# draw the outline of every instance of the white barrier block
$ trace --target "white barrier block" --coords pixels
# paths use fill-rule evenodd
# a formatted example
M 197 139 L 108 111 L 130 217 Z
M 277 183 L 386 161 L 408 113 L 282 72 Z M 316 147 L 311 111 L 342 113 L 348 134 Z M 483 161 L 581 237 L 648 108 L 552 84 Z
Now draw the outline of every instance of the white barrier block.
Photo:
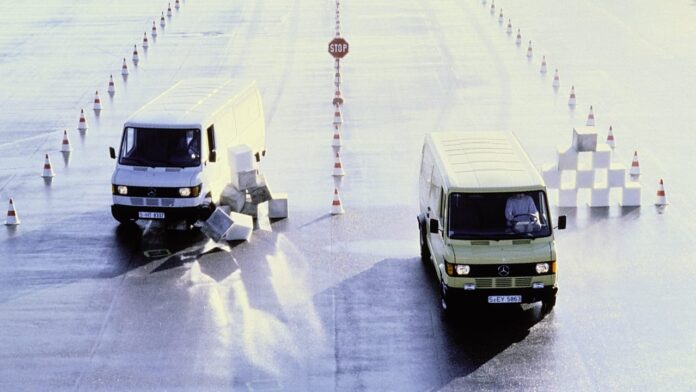
M 246 171 L 234 173 L 232 175 L 232 183 L 237 189 L 245 191 L 250 188 L 257 187 L 258 185 L 258 174 L 257 170 L 253 170 L 249 171 Z
M 627 182 L 623 190 L 621 206 L 623 207 L 632 206 L 641 206 L 641 191 L 642 187 L 639 182 Z
M 223 190 L 220 196 L 220 204 L 224 206 L 229 206 L 232 211 L 239 212 L 241 211 L 246 201 L 246 192 L 237 189 L 234 184 L 228 184 Z
M 288 197 L 286 193 L 273 193 L 273 199 L 269 201 L 268 206 L 268 219 L 283 219 L 288 217 Z
M 574 150 L 579 152 L 590 151 L 596 151 L 597 145 L 597 134 L 593 127 L 577 127 L 573 129 L 573 135 L 572 146 Z
M 272 194 L 266 182 L 264 174 L 259 174 L 258 177 L 257 186 L 248 189 L 249 194 L 251 198 L 251 202 L 255 204 L 259 204 L 268 201 L 272 199 Z
M 612 162 L 608 170 L 608 181 L 609 187 L 619 187 L 623 188 L 626 183 L 626 166 L 620 163 L 616 163 Z
M 258 205 L 250 202 L 250 200 L 247 200 L 242 209 L 241 213 L 253 217 L 255 220 L 258 216 Z
M 228 230 L 232 227 L 233 223 L 232 219 L 221 209 L 218 206 L 207 220 L 202 223 L 201 231 L 210 238 L 217 242 L 218 242 L 224 237 Z
M 558 170 L 576 170 L 578 162 L 578 152 L 571 147 L 558 147 L 557 151 L 558 161 Z
M 605 181 L 604 183 L 597 184 L 592 188 L 589 206 L 592 207 L 608 207 L 610 198 L 610 189 Z
M 597 151 L 592 153 L 592 166 L 596 169 L 605 169 L 610 167 L 611 161 L 611 150 L 609 146 L 605 144 L 601 144 L 597 146 Z
M 576 173 L 576 188 L 592 188 L 594 184 L 595 180 L 595 172 L 592 168 L 583 166 L 578 169 Z
M 245 241 L 249 241 L 253 231 L 254 226 L 252 217 L 247 215 L 231 212 L 230 217 L 234 223 L 230 229 L 225 233 L 224 238 L 229 241 L 236 241 L 240 240 Z
M 561 173 L 558 169 L 556 165 L 551 164 L 547 164 L 542 167 L 541 174 L 544 181 L 548 189 L 555 189 L 560 187 L 561 177 Z
M 228 162 L 232 175 L 239 172 L 247 172 L 256 169 L 254 155 L 250 147 L 244 144 L 228 148 L 227 152 L 228 154 Z
M 574 188 L 566 189 L 561 188 L 559 191 L 558 204 L 559 207 L 577 207 L 577 200 L 578 190 Z

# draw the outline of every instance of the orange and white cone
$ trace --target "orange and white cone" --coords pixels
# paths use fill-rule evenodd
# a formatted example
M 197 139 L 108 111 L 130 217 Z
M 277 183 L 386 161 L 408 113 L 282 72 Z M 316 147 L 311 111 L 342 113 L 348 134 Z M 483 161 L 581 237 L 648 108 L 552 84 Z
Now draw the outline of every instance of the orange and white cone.
M 341 92 L 339 88 L 337 88 L 333 99 L 331 103 L 335 106 L 339 105 L 343 105 L 344 101 L 342 97 L 342 96 Z
M 54 173 L 49 157 L 48 153 L 46 153 L 45 156 L 45 160 L 43 168 L 42 177 L 46 178 L 50 178 L 54 177 Z
M 573 107 L 576 105 L 576 96 L 574 86 L 571 86 L 571 90 L 568 102 L 568 106 Z
M 154 20 L 152 24 L 151 34 L 153 38 L 157 37 L 158 32 L 157 34 L 156 22 Z
M 167 15 L 168 17 L 172 17 L 172 14 L 171 3 L 168 4 Z
M 147 33 L 145 32 L 144 34 L 143 41 L 142 45 L 144 49 L 147 49 L 149 46 L 148 38 L 147 37 Z
M 134 45 L 134 48 L 132 56 L 132 60 L 135 65 L 137 65 L 139 61 L 139 55 L 137 49 L 137 45 Z
M 71 147 L 67 132 L 67 130 L 64 130 L 64 134 L 60 151 L 64 153 L 68 153 L 71 152 Z
M 595 124 L 595 117 L 593 112 L 593 108 L 591 105 L 590 107 L 586 123 L 587 126 L 594 126 Z
M 177 11 L 180 7 L 180 2 L 181 1 L 177 0 L 175 2 L 175 9 L 177 9 Z
M 668 204 L 664 188 L 664 184 L 662 179 L 660 179 L 656 196 L 657 196 L 657 198 L 655 204 L 657 206 L 663 206 Z
M 521 32 L 519 28 L 518 27 L 516 38 L 515 44 L 519 46 L 521 43 Z
M 499 24 L 502 24 L 504 21 L 503 10 L 501 7 L 498 20 Z
M 115 93 L 115 87 L 112 74 L 111 76 L 110 74 L 110 79 L 108 84 L 108 88 L 107 90 L 108 92 L 112 97 Z
M 615 147 L 615 140 L 613 132 L 612 126 L 610 126 L 609 129 L 606 141 L 606 144 L 610 146 L 613 150 Z
M 629 170 L 629 174 L 633 176 L 637 176 L 640 175 L 640 168 L 637 151 L 634 151 L 634 154 L 632 162 L 631 167 Z
M 342 206 L 342 204 L 337 187 L 334 190 L 334 195 L 332 204 L 331 209 L 331 215 L 336 215 L 343 214 L 346 212 L 345 211 Z
M 336 106 L 335 109 L 333 124 L 336 126 L 341 126 L 343 122 L 342 115 L 340 110 L 338 106 Z
M 542 56 L 542 60 L 540 68 L 540 73 L 545 74 L 547 71 L 547 62 L 546 64 L 545 56 Z
M 127 59 L 123 58 L 122 69 L 121 68 L 121 73 L 123 76 L 127 76 L 129 73 L 129 72 L 126 60 Z
M 332 147 L 337 150 L 342 146 L 342 139 L 340 134 L 340 130 L 338 126 L 334 126 L 334 132 L 332 142 Z
M 552 85 L 554 88 L 558 88 L 560 85 L 560 80 L 559 76 L 558 69 L 555 70 L 554 78 L 552 84 Z
M 77 129 L 82 132 L 88 131 L 87 130 L 88 128 L 85 116 L 84 115 L 84 111 L 85 110 L 81 109 L 80 117 L 79 118 L 78 127 Z
M 9 200 L 9 205 L 7 213 L 5 225 L 11 226 L 12 225 L 18 225 L 20 224 L 20 220 L 17 213 L 14 204 L 12 197 Z
M 335 157 L 335 161 L 332 176 L 336 177 L 340 177 L 345 176 L 345 172 L 343 168 L 341 160 L 338 152 L 336 152 Z
M 93 105 L 93 110 L 98 111 L 102 110 L 101 101 L 99 96 L 98 91 L 96 91 Z
M 164 12 L 162 12 L 161 15 L 160 21 L 160 25 L 163 29 L 166 25 L 166 20 L 165 22 Z
M 490 12 L 492 16 L 495 12 L 495 7 L 494 0 L 492 0 L 490 8 Z
M 527 56 L 528 58 L 532 58 L 533 54 L 532 46 L 532 42 L 530 39 L 528 46 L 527 52 Z
M 508 35 L 511 34 L 512 34 L 512 28 L 511 19 L 508 19 L 507 29 L 506 32 Z

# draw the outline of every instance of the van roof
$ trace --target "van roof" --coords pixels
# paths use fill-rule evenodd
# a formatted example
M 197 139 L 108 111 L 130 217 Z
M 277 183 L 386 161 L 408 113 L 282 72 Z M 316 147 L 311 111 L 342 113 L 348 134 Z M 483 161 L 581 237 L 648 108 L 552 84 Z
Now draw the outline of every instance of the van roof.
M 443 170 L 445 185 L 451 190 L 493 192 L 500 191 L 535 190 L 545 188 L 543 180 L 512 132 L 493 131 L 477 131 L 475 132 L 442 132 L 429 134 L 426 138 L 426 142 L 431 141 L 438 164 Z
M 216 113 L 228 103 L 246 94 L 248 90 L 255 87 L 255 81 L 239 81 L 227 78 L 197 78 L 180 81 L 144 106 L 126 120 L 125 126 L 155 128 L 197 128 L 204 129 L 212 120 Z

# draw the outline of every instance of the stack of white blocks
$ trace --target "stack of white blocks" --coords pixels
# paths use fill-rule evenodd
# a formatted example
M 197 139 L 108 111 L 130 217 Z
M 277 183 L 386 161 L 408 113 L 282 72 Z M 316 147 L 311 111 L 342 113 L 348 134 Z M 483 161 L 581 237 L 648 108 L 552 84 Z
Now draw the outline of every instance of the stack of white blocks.
M 220 197 L 220 204 L 229 208 L 231 218 L 245 228 L 235 227 L 227 233 L 226 240 L 248 240 L 253 228 L 253 218 L 258 218 L 258 205 L 268 201 L 268 219 L 282 219 L 288 217 L 288 194 L 271 192 L 264 175 L 260 173 L 252 150 L 244 144 L 228 149 L 228 159 L 231 172 L 231 182 L 223 190 Z M 247 215 L 248 219 L 242 218 Z
M 597 134 L 592 127 L 581 127 L 573 130 L 573 141 L 570 147 L 559 147 L 557 151 L 557 163 L 542 167 L 542 176 L 549 189 L 558 189 L 558 207 L 576 207 L 578 202 L 578 190 L 583 189 L 590 189 L 590 207 L 608 207 L 610 203 L 610 189 L 621 189 L 621 206 L 640 206 L 641 194 L 641 184 L 636 181 L 627 180 L 627 171 L 626 166 L 613 160 L 613 152 L 607 144 L 597 142 Z

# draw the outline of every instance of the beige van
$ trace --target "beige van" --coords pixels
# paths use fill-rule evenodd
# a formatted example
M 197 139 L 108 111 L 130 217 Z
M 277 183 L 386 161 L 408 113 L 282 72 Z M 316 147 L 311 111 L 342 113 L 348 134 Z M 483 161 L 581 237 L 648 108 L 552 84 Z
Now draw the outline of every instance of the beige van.
M 549 312 L 555 306 L 557 290 L 557 263 L 554 229 L 565 229 L 565 216 L 559 217 L 557 227 L 553 227 L 544 182 L 513 134 L 508 132 L 448 132 L 427 134 L 423 145 L 420 170 L 418 223 L 420 231 L 421 255 L 424 261 L 433 265 L 441 285 L 441 302 L 444 310 L 450 312 L 454 304 L 465 303 L 511 304 L 542 302 L 542 312 Z

